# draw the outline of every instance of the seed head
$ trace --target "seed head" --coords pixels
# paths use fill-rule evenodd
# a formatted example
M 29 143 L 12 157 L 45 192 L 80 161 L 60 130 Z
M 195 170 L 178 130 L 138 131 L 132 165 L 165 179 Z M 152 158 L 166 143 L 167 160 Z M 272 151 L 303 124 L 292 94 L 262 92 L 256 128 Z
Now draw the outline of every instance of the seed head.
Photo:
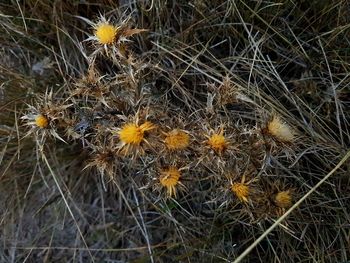
M 174 196 L 176 197 L 176 185 L 179 184 L 179 180 L 181 176 L 180 170 L 175 167 L 176 166 L 172 166 L 167 169 L 162 171 L 161 173 L 160 180 L 160 184 L 167 189 L 167 193 L 169 197 Z
M 125 144 L 140 145 L 140 143 L 144 140 L 144 136 L 145 132 L 153 129 L 156 127 L 150 122 L 148 121 L 146 122 L 139 126 L 139 125 L 132 123 L 126 123 L 118 133 L 121 141 Z
M 47 118 L 41 114 L 40 114 L 36 116 L 35 119 L 35 124 L 40 128 L 46 128 L 48 126 L 49 122 Z
M 277 116 L 274 116 L 272 120 L 268 123 L 267 127 L 268 133 L 269 133 L 273 136 L 280 141 L 285 142 L 292 142 L 294 139 L 294 134 L 291 128 Z
M 236 182 L 231 185 L 231 189 L 232 191 L 241 202 L 248 202 L 249 188 L 249 186 L 247 184 L 241 183 Z
M 169 150 L 181 150 L 186 148 L 189 144 L 190 139 L 189 135 L 185 132 L 181 130 L 177 129 L 175 129 L 166 134 L 166 138 L 165 138 L 164 142 L 166 146 Z
M 228 144 L 228 143 L 226 140 L 226 139 L 223 134 L 223 131 L 221 131 L 221 132 L 217 134 L 217 133 L 212 135 L 208 140 L 207 143 L 210 147 L 212 149 L 216 152 L 220 154 L 227 148 Z
M 95 35 L 99 42 L 99 43 L 104 45 L 107 44 L 112 44 L 115 40 L 118 28 L 112 25 L 107 22 L 103 22 L 103 23 L 98 24 L 95 30 Z
M 286 190 L 288 191 L 284 191 L 278 192 L 276 196 L 275 195 L 275 200 L 274 200 L 276 205 L 281 208 L 287 208 L 291 206 L 292 202 L 292 198 L 290 192 L 290 190 Z

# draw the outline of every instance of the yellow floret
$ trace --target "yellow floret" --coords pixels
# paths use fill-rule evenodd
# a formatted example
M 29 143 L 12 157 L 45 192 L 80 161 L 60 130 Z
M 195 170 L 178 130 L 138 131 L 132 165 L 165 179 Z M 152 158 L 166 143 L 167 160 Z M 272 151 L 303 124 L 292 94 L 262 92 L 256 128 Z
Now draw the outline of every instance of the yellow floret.
M 283 208 L 287 208 L 291 206 L 292 202 L 292 198 L 289 190 L 285 191 L 282 191 L 278 193 L 277 194 L 275 197 L 275 202 L 277 206 Z
M 175 196 L 176 198 L 176 186 L 179 182 L 181 175 L 180 171 L 176 167 L 172 166 L 166 170 L 162 171 L 160 179 L 160 182 L 163 187 L 167 188 L 167 192 L 168 196 Z
M 97 26 L 95 31 L 95 35 L 100 43 L 101 44 L 111 44 L 114 42 L 117 32 L 117 28 L 114 26 L 107 23 L 102 23 Z
M 139 145 L 144 139 L 144 133 L 149 130 L 153 129 L 156 127 L 150 122 L 145 122 L 145 123 L 139 126 L 133 123 L 129 123 L 125 124 L 119 132 L 118 132 L 120 139 L 123 143 L 128 144 Z
M 214 134 L 209 138 L 207 142 L 211 148 L 212 149 L 218 153 L 221 153 L 227 148 L 228 144 L 225 137 L 224 138 L 223 131 L 218 134 Z
M 283 142 L 292 142 L 294 139 L 294 134 L 291 128 L 278 117 L 276 116 L 274 116 L 272 120 L 268 123 L 267 128 L 268 132 L 273 136 L 279 140 Z
M 185 132 L 178 129 L 175 129 L 170 132 L 166 134 L 166 137 L 164 141 L 165 144 L 169 150 L 178 150 L 185 149 L 189 144 L 190 139 L 189 135 Z
M 35 119 L 35 123 L 38 127 L 42 128 L 46 128 L 47 127 L 49 123 L 48 119 L 44 116 L 40 114 L 36 116 Z
M 244 202 L 248 202 L 249 188 L 249 186 L 243 183 L 234 183 L 231 185 L 231 189 L 232 191 L 240 201 Z

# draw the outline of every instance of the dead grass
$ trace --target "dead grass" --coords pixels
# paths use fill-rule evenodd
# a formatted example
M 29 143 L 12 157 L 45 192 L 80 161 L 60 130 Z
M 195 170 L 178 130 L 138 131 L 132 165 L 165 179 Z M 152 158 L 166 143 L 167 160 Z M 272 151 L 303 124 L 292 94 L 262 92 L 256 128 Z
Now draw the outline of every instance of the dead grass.
M 0 190 L 1 262 L 346 262 L 350 260 L 349 248 L 350 198 L 349 161 L 349 54 L 350 22 L 348 1 L 224 1 L 100 1 L 85 3 L 73 1 L 38 1 L 0 3 L 1 56 L 0 61 Z M 93 40 L 85 41 L 94 30 L 88 21 L 96 22 L 101 15 L 124 27 L 114 36 L 115 44 L 102 45 Z M 142 130 L 142 139 L 136 144 L 121 141 L 118 134 L 123 125 L 132 122 L 142 127 L 143 123 L 153 123 L 152 129 Z M 180 168 L 181 175 L 172 190 L 177 196 L 170 195 L 159 180 L 170 166 Z M 164 143 L 166 135 L 173 130 L 186 131 L 186 146 L 171 151 Z M 211 135 L 222 130 L 228 144 L 219 152 L 209 148 L 207 141 Z M 23 116 L 30 118 L 39 113 L 48 118 L 48 128 L 24 125 Z M 290 194 L 291 201 L 280 203 L 275 198 L 281 191 Z M 246 185 L 243 197 L 232 191 L 232 185 Z

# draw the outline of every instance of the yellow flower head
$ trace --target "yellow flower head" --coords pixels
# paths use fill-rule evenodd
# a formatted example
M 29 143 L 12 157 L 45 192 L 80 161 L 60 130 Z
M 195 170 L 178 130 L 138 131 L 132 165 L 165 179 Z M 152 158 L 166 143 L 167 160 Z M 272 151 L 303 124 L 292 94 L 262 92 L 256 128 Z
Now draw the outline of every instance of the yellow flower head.
M 175 129 L 166 134 L 166 139 L 165 137 L 164 142 L 166 146 L 169 150 L 178 150 L 185 149 L 189 144 L 190 139 L 189 135 L 185 132 L 178 129 Z
M 276 196 L 275 197 L 275 204 L 279 207 L 283 208 L 287 208 L 291 206 L 292 204 L 292 198 L 289 190 L 285 191 L 278 192 Z
M 247 184 L 241 183 L 236 183 L 238 182 L 231 184 L 231 189 L 232 191 L 241 202 L 248 202 L 249 190 L 249 186 Z
M 156 127 L 150 122 L 148 121 L 146 122 L 139 126 L 139 125 L 132 123 L 126 123 L 118 133 L 121 141 L 125 144 L 140 145 L 140 143 L 144 140 L 144 136 L 145 132 L 153 129 Z
M 100 44 L 112 44 L 115 40 L 118 28 L 112 25 L 107 22 L 104 22 L 97 25 L 95 31 L 95 35 L 98 40 Z
M 212 149 L 216 152 L 220 154 L 227 148 L 228 144 L 228 143 L 226 140 L 226 139 L 223 134 L 223 131 L 222 131 L 218 134 L 214 134 L 208 139 L 207 143 L 210 147 Z
M 36 116 L 35 119 L 35 124 L 40 128 L 46 128 L 48 126 L 49 122 L 49 121 L 46 117 L 41 114 L 40 114 Z
M 274 116 L 272 120 L 268 123 L 267 128 L 268 132 L 273 136 L 280 141 L 285 142 L 292 142 L 294 139 L 294 134 L 291 128 L 278 117 L 276 116 Z
M 167 193 L 169 197 L 174 196 L 176 197 L 176 186 L 179 182 L 181 175 L 180 171 L 174 166 L 172 166 L 167 169 L 162 171 L 161 173 L 160 180 L 160 184 L 167 189 Z

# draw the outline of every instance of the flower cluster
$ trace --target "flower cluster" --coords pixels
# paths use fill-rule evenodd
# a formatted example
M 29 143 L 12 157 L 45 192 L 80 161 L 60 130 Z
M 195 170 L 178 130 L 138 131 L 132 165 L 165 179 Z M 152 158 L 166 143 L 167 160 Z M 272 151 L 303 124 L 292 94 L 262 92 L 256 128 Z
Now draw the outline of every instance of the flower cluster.
M 212 181 L 223 182 L 225 188 L 239 203 L 250 205 L 254 197 L 253 171 L 250 175 L 249 181 L 245 181 L 243 167 L 263 165 L 264 145 L 266 136 L 282 144 L 291 145 L 295 140 L 295 132 L 279 116 L 275 115 L 259 129 L 252 129 L 246 132 L 244 125 L 234 129 L 230 117 L 224 118 L 221 113 L 216 115 L 220 122 L 202 121 L 205 117 L 193 114 L 195 120 L 187 121 L 189 115 L 184 112 L 180 118 L 152 105 L 151 95 L 147 92 L 140 72 L 149 66 L 127 56 L 126 43 L 130 42 L 129 37 L 141 33 L 145 29 L 131 29 L 128 24 L 129 18 L 119 23 L 114 23 L 102 17 L 98 22 L 87 21 L 93 28 L 93 35 L 86 39 L 93 42 L 94 51 L 89 58 L 89 67 L 86 75 L 69 87 L 68 97 L 55 101 L 52 92 L 47 94 L 44 99 L 39 99 L 37 106 L 29 106 L 29 113 L 22 117 L 30 127 L 29 134 L 51 135 L 63 141 L 62 137 L 67 136 L 69 141 L 80 140 L 89 151 L 92 157 L 86 168 L 95 166 L 102 175 L 108 175 L 112 180 L 119 164 L 131 160 L 126 166 L 147 169 L 167 197 L 178 197 L 179 189 L 187 189 L 186 182 L 194 182 L 193 174 L 208 171 L 221 175 L 229 173 L 229 166 L 233 164 L 238 167 L 240 175 L 223 180 L 217 176 Z M 279 208 L 287 208 L 292 205 L 291 191 L 285 190 L 276 194 L 272 203 Z M 113 76 L 100 74 L 95 61 L 100 58 L 97 54 L 112 61 L 115 73 Z M 174 111 L 179 109 L 172 105 Z

